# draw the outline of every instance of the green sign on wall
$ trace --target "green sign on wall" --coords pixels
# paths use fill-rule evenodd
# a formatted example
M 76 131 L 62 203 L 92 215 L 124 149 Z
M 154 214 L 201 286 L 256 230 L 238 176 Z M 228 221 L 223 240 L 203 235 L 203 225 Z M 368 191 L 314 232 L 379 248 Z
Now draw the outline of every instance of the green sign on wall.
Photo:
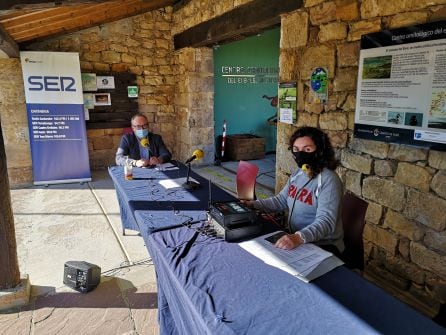
M 137 98 L 138 96 L 138 87 L 136 86 L 128 86 L 127 89 L 128 93 L 128 97 L 133 98 Z

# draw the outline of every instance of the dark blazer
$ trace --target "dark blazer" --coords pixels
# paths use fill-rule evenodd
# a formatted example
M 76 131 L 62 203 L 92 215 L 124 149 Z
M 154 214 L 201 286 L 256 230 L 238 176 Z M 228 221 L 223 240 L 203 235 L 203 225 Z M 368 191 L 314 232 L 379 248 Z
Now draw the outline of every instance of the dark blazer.
M 116 156 L 116 163 L 119 165 L 124 165 L 125 162 L 119 160 L 123 159 L 123 156 L 128 156 L 132 159 L 137 160 L 141 159 L 139 147 L 139 143 L 138 139 L 133 132 L 132 133 L 123 135 L 120 142 L 119 148 L 123 150 L 123 152 L 121 157 Z M 171 160 L 171 154 L 165 145 L 163 141 L 161 136 L 157 134 L 149 133 L 148 137 L 149 141 L 149 149 L 150 155 L 160 158 L 163 162 L 167 162 Z

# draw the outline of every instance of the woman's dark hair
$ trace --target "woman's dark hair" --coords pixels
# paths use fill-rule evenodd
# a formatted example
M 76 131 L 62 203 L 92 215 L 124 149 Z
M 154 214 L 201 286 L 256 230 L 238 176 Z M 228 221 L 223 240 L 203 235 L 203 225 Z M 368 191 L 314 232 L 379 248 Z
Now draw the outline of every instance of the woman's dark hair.
M 301 127 L 294 132 L 290 139 L 289 144 L 291 151 L 294 141 L 298 138 L 306 136 L 312 139 L 316 146 L 316 166 L 312 166 L 313 173 L 316 175 L 321 172 L 324 167 L 326 167 L 332 170 L 335 170 L 338 164 L 338 162 L 335 157 L 334 151 L 329 140 L 327 135 L 324 132 L 317 128 L 311 127 Z

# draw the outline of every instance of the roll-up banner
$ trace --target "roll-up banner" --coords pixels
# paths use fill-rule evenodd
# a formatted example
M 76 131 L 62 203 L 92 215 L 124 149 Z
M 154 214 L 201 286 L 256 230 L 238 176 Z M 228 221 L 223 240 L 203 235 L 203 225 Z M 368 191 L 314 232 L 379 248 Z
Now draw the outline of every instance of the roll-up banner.
M 23 75 L 28 119 L 34 181 L 34 185 L 80 182 L 90 181 L 91 179 L 84 113 L 82 88 L 79 57 L 77 53 L 54 52 L 30 52 L 20 52 Z

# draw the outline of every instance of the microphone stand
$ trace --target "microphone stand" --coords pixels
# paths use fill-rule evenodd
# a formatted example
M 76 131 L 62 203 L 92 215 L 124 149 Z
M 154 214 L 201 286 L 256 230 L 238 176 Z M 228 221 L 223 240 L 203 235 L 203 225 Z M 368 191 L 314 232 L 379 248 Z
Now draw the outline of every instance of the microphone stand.
M 187 171 L 187 175 L 185 183 L 184 182 L 182 186 L 186 189 L 189 190 L 194 190 L 199 188 L 200 186 L 200 184 L 194 181 L 190 180 L 189 181 L 190 177 L 191 164 L 190 162 L 186 164 L 188 168 Z

